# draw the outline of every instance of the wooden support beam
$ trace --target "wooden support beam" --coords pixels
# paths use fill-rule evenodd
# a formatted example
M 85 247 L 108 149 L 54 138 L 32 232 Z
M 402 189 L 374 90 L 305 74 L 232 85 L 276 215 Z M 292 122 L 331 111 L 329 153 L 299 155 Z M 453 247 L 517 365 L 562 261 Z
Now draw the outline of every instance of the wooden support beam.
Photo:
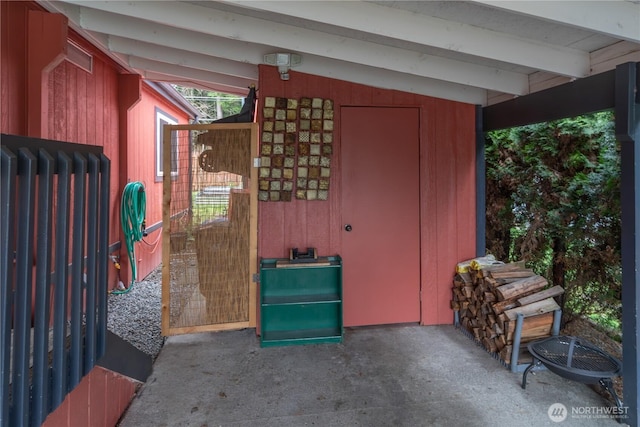
M 129 112 L 142 98 L 142 79 L 140 75 L 134 74 L 120 74 L 118 77 L 118 103 L 119 125 L 119 147 L 118 151 L 119 165 L 117 175 L 119 189 L 124 189 L 125 185 L 129 182 L 129 132 Z M 127 287 L 131 285 L 131 268 L 128 257 L 124 254 L 120 254 L 121 265 L 120 274 L 120 278 Z M 124 241 L 123 231 L 121 225 L 117 225 L 120 232 L 119 237 L 120 241 Z M 113 208 L 120 212 L 119 204 Z M 151 121 L 149 125 L 154 124 Z
M 39 138 L 48 138 L 48 97 L 49 93 L 48 84 L 48 73 L 63 60 L 66 55 L 68 20 L 64 15 L 32 10 L 28 11 L 27 69 L 27 136 Z
M 573 82 L 489 106 L 483 108 L 483 128 L 485 132 L 536 123 L 561 119 L 613 108 L 614 104 L 614 89 L 615 75 L 614 70 L 604 73 L 580 79 Z

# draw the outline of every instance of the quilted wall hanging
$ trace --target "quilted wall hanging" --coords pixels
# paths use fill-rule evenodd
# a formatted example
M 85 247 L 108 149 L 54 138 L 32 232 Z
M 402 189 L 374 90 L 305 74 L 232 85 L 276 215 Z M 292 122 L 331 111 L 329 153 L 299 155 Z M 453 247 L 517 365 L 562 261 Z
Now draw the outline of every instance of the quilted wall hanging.
M 334 116 L 333 101 L 329 99 L 303 97 L 299 99 L 276 97 L 265 97 L 264 103 L 260 153 L 259 186 L 259 201 L 290 201 L 294 198 L 304 200 L 327 200 L 331 173 L 331 158 L 333 151 L 333 140 Z

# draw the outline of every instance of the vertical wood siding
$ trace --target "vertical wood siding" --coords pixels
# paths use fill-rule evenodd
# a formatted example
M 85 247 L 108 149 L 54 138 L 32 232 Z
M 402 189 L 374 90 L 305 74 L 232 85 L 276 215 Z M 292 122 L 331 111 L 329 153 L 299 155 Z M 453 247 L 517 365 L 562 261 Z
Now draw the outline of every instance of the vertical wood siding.
M 118 77 L 122 70 L 73 31 L 69 29 L 69 38 L 93 55 L 93 71 L 90 73 L 64 60 L 50 72 L 48 78 L 49 93 L 47 106 L 49 113 L 47 121 L 48 134 L 42 136 L 51 139 L 104 147 L 104 154 L 111 160 L 114 173 L 111 185 L 111 227 L 109 239 L 112 244 L 120 240 L 120 196 L 126 183 L 117 180 L 120 160 Z M 28 2 L 1 2 L 2 9 L 0 87 L 1 98 L 0 103 L 0 131 L 25 136 L 27 129 L 26 79 L 27 25 L 28 10 L 42 10 L 36 4 Z M 127 135 L 130 142 L 126 155 L 129 160 L 126 173 L 128 181 L 140 181 L 145 184 L 147 195 L 147 226 L 161 221 L 161 183 L 155 183 L 154 157 L 155 141 L 155 105 L 177 119 L 179 123 L 188 123 L 188 116 L 143 84 L 143 100 L 129 111 Z M 140 243 L 136 249 L 136 254 L 141 261 L 138 266 L 138 278 L 143 278 L 159 264 L 161 259 L 160 250 L 153 251 L 153 247 Z M 115 270 L 110 268 L 109 288 L 116 286 Z M 146 240 L 152 243 L 158 235 L 159 231 L 149 235 Z
M 144 184 L 146 196 L 146 225 L 149 227 L 162 221 L 162 181 L 155 182 L 155 107 L 175 118 L 179 124 L 188 124 L 188 118 L 185 113 L 168 102 L 147 85 L 142 84 L 142 99 L 129 112 L 129 121 L 128 138 L 129 142 L 128 153 L 129 160 L 127 173 L 129 181 L 139 181 Z M 140 261 L 138 265 L 138 280 L 142 279 L 161 263 L 162 257 L 162 246 L 159 237 L 162 229 L 158 229 L 144 238 L 147 243 L 141 242 L 136 244 L 136 255 Z M 188 162 L 188 158 L 180 161 Z M 152 244 L 157 241 L 157 245 Z M 121 193 L 122 189 L 117 190 Z
M 115 426 L 121 415 L 127 408 L 139 384 L 132 380 L 107 370 L 101 367 L 96 367 L 86 376 L 82 380 L 74 390 L 67 396 L 58 409 L 48 416 L 43 423 L 43 427 L 69 427 L 84 426 L 107 427 Z
M 119 75 L 125 71 L 69 28 L 68 37 L 93 55 L 93 71 L 89 73 L 64 60 L 50 71 L 43 87 L 48 87 L 48 103 L 42 107 L 48 111 L 45 123 L 45 138 L 104 147 L 105 155 L 111 160 L 112 178 L 110 186 L 110 243 L 118 242 L 120 234 L 119 200 L 125 183 L 118 181 L 120 150 L 127 149 L 128 163 L 127 178 L 144 182 L 147 187 L 147 225 L 161 221 L 161 183 L 156 184 L 153 157 L 155 142 L 154 130 L 155 122 L 154 109 L 156 105 L 178 119 L 180 123 L 186 123 L 187 117 L 183 112 L 177 111 L 151 89 L 144 91 L 143 101 L 130 110 L 128 118 L 128 147 L 121 147 L 119 114 L 121 101 L 118 95 Z M 29 115 L 27 99 L 28 51 L 28 15 L 30 10 L 44 11 L 34 2 L 0 1 L 0 132 L 18 135 L 28 135 L 27 123 Z M 49 426 L 111 426 L 115 424 L 128 405 L 135 391 L 136 383 L 96 366 L 66 399 L 61 407 L 49 416 L 44 425 Z M 151 254 L 140 248 L 136 253 L 142 261 L 139 265 L 139 278 L 143 277 L 160 263 L 160 249 Z M 109 263 L 109 288 L 115 287 L 115 268 Z M 149 236 L 149 242 L 157 236 L 157 231 Z
M 22 135 L 26 135 L 26 59 L 27 43 L 26 32 L 28 7 L 23 2 L 9 2 L 1 1 L 0 6 L 0 118 L 0 127 L 3 133 Z
M 67 61 L 63 61 L 49 73 L 49 114 L 48 121 L 49 139 L 104 147 L 104 153 L 111 161 L 113 171 L 117 171 L 119 167 L 118 154 L 119 150 L 118 127 L 118 112 L 117 81 L 118 71 L 99 56 L 94 56 L 94 64 L 93 73 L 89 73 Z M 110 185 L 110 221 L 109 242 L 113 243 L 119 240 L 118 228 L 120 223 L 118 208 L 120 192 L 117 174 L 114 173 Z M 114 288 L 116 281 L 115 270 L 109 262 L 109 289 Z
M 338 80 L 292 72 L 290 81 L 281 81 L 275 67 L 261 66 L 259 92 L 262 101 L 267 96 L 298 98 L 303 96 L 333 99 L 336 113 L 334 121 L 334 149 L 329 201 L 260 202 L 259 207 L 259 257 L 287 257 L 289 248 L 314 246 L 323 255 L 340 254 L 342 232 L 341 201 L 340 120 L 339 108 L 343 106 L 408 106 L 419 107 L 421 112 L 420 135 L 421 276 L 422 302 L 422 324 L 451 324 L 453 315 L 449 306 L 451 282 L 456 262 L 475 256 L 475 107 L 471 105 L 401 92 L 370 87 Z M 257 120 L 262 120 L 260 107 Z

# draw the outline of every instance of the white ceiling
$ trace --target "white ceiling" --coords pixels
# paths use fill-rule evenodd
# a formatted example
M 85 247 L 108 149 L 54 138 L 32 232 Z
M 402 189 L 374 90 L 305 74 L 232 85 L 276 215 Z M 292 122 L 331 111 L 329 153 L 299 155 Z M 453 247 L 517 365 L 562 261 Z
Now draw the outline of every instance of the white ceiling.
M 617 0 L 589 1 L 238 1 L 65 1 L 40 1 L 48 10 L 65 14 L 74 28 L 127 68 L 149 79 L 244 95 L 251 84 L 257 83 L 258 65 L 264 63 L 263 55 L 275 52 L 294 52 L 302 55 L 302 62 L 294 71 L 476 104 L 485 105 L 614 68 L 619 62 L 640 61 L 640 1 Z

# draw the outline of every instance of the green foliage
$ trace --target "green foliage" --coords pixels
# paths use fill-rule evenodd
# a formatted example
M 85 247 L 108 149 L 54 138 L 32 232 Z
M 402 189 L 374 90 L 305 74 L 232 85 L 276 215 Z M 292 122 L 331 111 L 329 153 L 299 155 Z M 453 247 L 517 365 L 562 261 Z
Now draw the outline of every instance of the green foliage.
M 243 98 L 237 96 L 201 89 L 185 87 L 174 85 L 174 88 L 195 107 L 201 112 L 200 121 L 206 123 L 235 114 L 239 113 L 243 104 Z
M 198 191 L 192 191 L 192 213 L 193 223 L 199 225 L 217 219 L 215 218 L 226 217 L 228 210 L 228 199 L 223 199 L 223 200 L 200 203 L 198 201 Z
M 489 252 L 504 260 L 524 260 L 548 280 L 565 288 L 564 307 L 565 315 L 584 315 L 603 320 L 609 326 L 619 324 L 621 275 L 620 246 L 620 163 L 619 146 L 614 137 L 613 116 L 609 111 L 590 115 L 492 132 L 488 136 L 486 144 L 487 174 L 487 244 Z

